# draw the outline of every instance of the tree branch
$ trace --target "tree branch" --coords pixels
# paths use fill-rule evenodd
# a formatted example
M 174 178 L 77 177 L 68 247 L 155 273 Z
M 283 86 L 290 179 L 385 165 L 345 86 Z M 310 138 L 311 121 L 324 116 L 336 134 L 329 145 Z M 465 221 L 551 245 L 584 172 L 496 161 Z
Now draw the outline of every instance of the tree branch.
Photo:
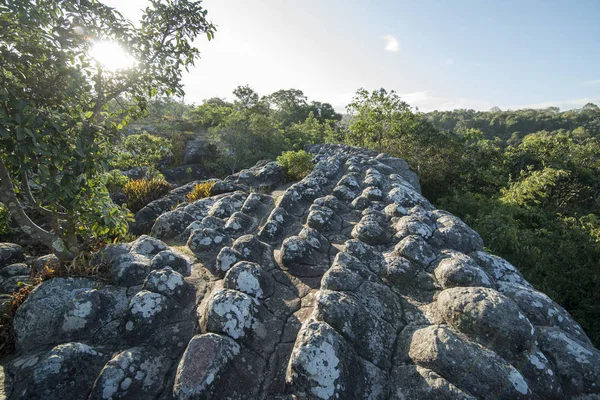
M 0 158 L 0 199 L 9 210 L 12 216 L 25 232 L 31 235 L 53 250 L 55 254 L 61 258 L 70 258 L 73 254 L 67 248 L 63 240 L 58 235 L 43 229 L 30 219 L 24 211 L 18 199 L 10 176 L 7 168 L 2 158 Z
M 38 204 L 32 194 L 27 174 L 24 170 L 21 175 L 22 188 L 25 194 L 25 196 L 28 201 L 37 211 L 46 216 L 51 216 L 55 215 L 61 218 L 66 218 L 68 214 L 58 212 L 54 212 Z

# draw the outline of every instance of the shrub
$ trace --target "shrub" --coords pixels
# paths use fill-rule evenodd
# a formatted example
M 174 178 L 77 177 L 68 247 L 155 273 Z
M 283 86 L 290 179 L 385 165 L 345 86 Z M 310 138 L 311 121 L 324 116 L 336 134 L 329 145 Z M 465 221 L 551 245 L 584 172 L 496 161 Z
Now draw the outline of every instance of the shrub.
M 308 175 L 313 170 L 312 156 L 304 150 L 299 151 L 288 151 L 284 152 L 279 156 L 277 158 L 277 162 L 283 167 L 287 180 L 292 181 L 296 181 L 301 179 Z
M 127 197 L 127 207 L 134 213 L 138 211 L 152 201 L 157 199 L 165 195 L 172 189 L 172 185 L 163 180 L 157 179 L 142 179 L 140 180 L 131 180 L 124 185 L 123 192 Z
M 116 147 L 114 156 L 110 163 L 112 167 L 124 170 L 136 167 L 147 166 L 154 166 L 162 161 L 169 160 L 172 156 L 171 143 L 168 139 L 149 134 L 146 132 L 139 134 L 135 134 L 124 137 L 120 143 Z
M 215 181 L 211 180 L 210 181 L 206 181 L 202 183 L 196 184 L 194 188 L 191 192 L 187 194 L 187 201 L 191 203 L 197 200 L 211 196 L 211 191 L 215 184 Z
M 104 183 L 109 193 L 117 193 L 122 191 L 124 186 L 129 180 L 129 178 L 119 170 L 113 170 L 106 173 L 103 176 Z

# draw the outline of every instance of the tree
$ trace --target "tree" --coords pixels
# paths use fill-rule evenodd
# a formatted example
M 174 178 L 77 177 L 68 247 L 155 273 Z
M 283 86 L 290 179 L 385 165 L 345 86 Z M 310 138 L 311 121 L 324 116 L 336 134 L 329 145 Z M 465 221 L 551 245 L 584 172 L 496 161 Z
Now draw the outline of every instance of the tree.
M 276 91 L 265 98 L 266 102 L 274 109 L 274 113 L 276 117 L 281 124 L 285 128 L 294 123 L 301 123 L 307 118 L 310 111 L 307 101 L 307 98 L 301 90 L 293 89 Z
M 70 259 L 80 251 L 79 233 L 107 234 L 124 232 L 126 225 L 123 212 L 110 201 L 107 191 L 99 177 L 106 167 L 106 153 L 119 128 L 132 119 L 142 116 L 149 97 L 184 94 L 181 82 L 182 69 L 191 66 L 199 52 L 191 43 L 201 33 L 213 39 L 215 28 L 206 18 L 207 14 L 200 1 L 184 0 L 150 0 L 138 28 L 115 10 L 95 0 L 81 0 L 76 2 L 53 0 L 11 0 L 0 3 L 0 167 L 0 198 L 22 228 L 48 247 L 61 259 Z M 114 42 L 127 50 L 138 63 L 128 69 L 111 71 L 103 67 L 101 60 L 94 61 L 89 55 L 91 46 L 100 41 Z M 52 229 L 46 230 L 37 225 L 25 211 L 23 200 L 52 220 Z M 30 186 L 31 180 L 40 188 L 36 200 Z M 117 109 L 108 106 L 112 102 L 126 105 Z
M 389 147 L 391 141 L 398 138 L 408 131 L 402 128 L 414 117 L 410 106 L 399 97 L 395 91 L 388 92 L 384 89 L 375 90 L 370 93 L 366 90 L 361 88 L 357 92 L 352 101 L 346 108 L 351 117 L 349 128 L 351 141 L 356 145 L 371 147 L 376 147 L 380 152 Z

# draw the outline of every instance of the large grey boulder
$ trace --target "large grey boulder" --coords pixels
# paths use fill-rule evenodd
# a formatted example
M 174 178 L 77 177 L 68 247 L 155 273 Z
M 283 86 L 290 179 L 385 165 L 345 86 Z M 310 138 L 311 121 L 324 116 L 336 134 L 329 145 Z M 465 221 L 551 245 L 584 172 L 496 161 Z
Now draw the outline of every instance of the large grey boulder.
M 183 164 L 185 165 L 194 164 L 201 164 L 207 161 L 214 159 L 217 155 L 217 150 L 216 146 L 207 140 L 203 139 L 194 139 L 196 140 L 191 140 L 186 143 L 185 148 Z

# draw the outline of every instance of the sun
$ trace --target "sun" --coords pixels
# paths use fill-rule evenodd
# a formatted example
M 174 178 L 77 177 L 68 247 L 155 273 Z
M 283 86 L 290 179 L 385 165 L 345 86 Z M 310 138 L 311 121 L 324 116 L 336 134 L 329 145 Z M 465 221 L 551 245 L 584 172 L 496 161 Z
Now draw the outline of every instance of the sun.
M 108 41 L 96 41 L 98 42 L 93 42 L 90 51 L 90 56 L 102 65 L 104 69 L 114 72 L 131 68 L 136 65 L 136 60 L 129 54 L 117 43 Z

